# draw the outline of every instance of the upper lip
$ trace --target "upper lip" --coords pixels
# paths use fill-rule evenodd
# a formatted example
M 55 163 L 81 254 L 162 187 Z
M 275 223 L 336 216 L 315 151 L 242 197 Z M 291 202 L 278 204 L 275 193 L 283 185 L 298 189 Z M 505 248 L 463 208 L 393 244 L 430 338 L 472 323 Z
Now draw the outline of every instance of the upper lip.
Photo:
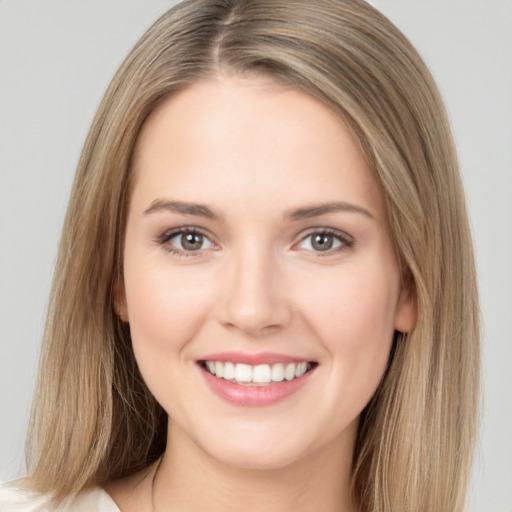
M 252 366 L 262 364 L 292 363 L 313 362 L 311 359 L 285 354 L 270 352 L 249 353 L 247 352 L 227 351 L 229 352 L 223 352 L 205 355 L 205 356 L 197 360 L 197 362 L 206 361 L 230 362 L 234 364 L 247 364 Z

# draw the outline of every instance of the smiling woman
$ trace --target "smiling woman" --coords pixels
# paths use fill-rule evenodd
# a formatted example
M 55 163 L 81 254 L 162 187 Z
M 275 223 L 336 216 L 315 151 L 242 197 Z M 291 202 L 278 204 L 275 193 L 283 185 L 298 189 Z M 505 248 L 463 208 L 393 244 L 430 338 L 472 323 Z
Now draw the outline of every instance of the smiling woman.
M 410 332 L 414 325 L 413 294 L 402 278 L 387 221 L 384 202 L 357 143 L 347 127 L 332 110 L 305 93 L 256 77 L 234 77 L 227 69 L 215 77 L 197 83 L 165 101 L 147 120 L 136 143 L 124 246 L 123 275 L 116 286 L 115 301 L 129 326 L 136 360 L 148 388 L 172 419 L 167 448 L 174 455 L 163 460 L 157 482 L 195 460 L 182 454 L 183 437 L 192 438 L 200 451 L 212 457 L 212 469 L 220 473 L 223 465 L 263 469 L 285 468 L 308 458 L 310 465 L 330 467 L 328 474 L 316 473 L 321 480 L 348 481 L 360 413 L 374 394 L 387 366 L 394 331 Z M 170 476 L 165 495 L 160 491 L 162 503 L 176 501 Z
M 0 489 L 1 510 L 32 510 L 39 506 L 111 511 L 219 510 L 298 511 L 304 510 L 377 512 L 463 510 L 475 432 L 478 389 L 478 313 L 473 258 L 463 194 L 445 112 L 430 74 L 410 44 L 388 20 L 364 2 L 328 0 L 188 0 L 167 12 L 153 25 L 124 61 L 102 102 L 82 154 L 65 223 L 50 306 L 31 433 L 32 461 L 28 478 Z

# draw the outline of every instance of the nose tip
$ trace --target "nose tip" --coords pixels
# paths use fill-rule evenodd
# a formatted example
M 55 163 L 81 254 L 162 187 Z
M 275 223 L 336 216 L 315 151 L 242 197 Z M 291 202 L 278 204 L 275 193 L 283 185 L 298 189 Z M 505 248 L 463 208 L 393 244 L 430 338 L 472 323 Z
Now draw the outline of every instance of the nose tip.
M 275 266 L 268 264 L 258 257 L 257 261 L 238 265 L 238 268 L 233 268 L 225 282 L 224 293 L 224 298 L 219 308 L 219 320 L 226 328 L 237 329 L 253 336 L 260 335 L 283 327 L 288 324 L 291 318 L 291 309 L 286 296 L 286 290 Z
M 244 302 L 239 300 L 230 302 L 229 307 L 224 310 L 224 319 L 222 323 L 228 328 L 237 329 L 252 335 L 278 329 L 286 323 L 284 316 L 280 313 L 276 307 L 270 307 L 269 303 L 260 302 L 260 304 Z
M 264 318 L 263 315 L 256 315 L 251 311 L 238 311 L 235 315 L 231 314 L 229 320 L 222 322 L 225 327 L 242 331 L 252 336 L 256 336 L 259 334 L 263 334 L 266 332 L 276 330 L 283 323 L 270 319 Z

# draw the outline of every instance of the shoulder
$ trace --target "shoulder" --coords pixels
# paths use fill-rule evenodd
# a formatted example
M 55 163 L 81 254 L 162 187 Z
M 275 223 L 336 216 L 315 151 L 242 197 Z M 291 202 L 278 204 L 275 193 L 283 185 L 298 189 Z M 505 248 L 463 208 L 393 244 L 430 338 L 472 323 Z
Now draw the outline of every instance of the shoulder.
M 0 484 L 0 510 L 3 512 L 15 512 L 44 511 L 45 507 L 49 500 L 49 497 L 33 491 L 25 484 L 23 480 L 14 481 Z M 45 510 L 49 510 L 47 506 Z
M 84 490 L 75 497 L 66 501 L 57 508 L 53 503 L 49 495 L 39 493 L 32 490 L 25 484 L 23 480 L 16 481 L 0 484 L 0 512 L 120 512 L 111 497 L 100 487 L 92 487 Z

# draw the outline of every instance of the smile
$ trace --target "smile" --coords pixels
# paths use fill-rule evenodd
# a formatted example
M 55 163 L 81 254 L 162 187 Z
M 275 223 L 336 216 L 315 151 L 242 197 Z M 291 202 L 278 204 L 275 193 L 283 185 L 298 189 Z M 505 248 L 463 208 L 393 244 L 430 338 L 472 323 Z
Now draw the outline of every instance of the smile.
M 246 407 L 259 407 L 273 405 L 293 395 L 306 385 L 318 366 L 317 362 L 281 355 L 268 353 L 255 355 L 236 353 L 226 353 L 213 355 L 204 359 L 196 361 L 207 385 L 213 393 L 223 400 L 237 406 Z
M 291 381 L 301 377 L 312 368 L 315 363 L 309 362 L 264 364 L 252 365 L 240 363 L 236 364 L 232 362 L 212 361 L 203 361 L 202 366 L 208 373 L 218 378 L 242 385 L 257 386 L 263 386 L 284 381 Z

